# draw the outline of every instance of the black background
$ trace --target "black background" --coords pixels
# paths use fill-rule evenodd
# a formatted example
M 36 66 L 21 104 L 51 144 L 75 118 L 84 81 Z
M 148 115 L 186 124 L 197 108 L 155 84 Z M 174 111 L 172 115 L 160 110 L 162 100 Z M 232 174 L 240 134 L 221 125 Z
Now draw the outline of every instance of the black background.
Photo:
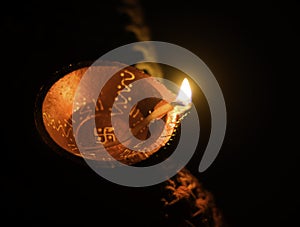
M 153 40 L 164 41 L 176 44 L 188 49 L 201 58 L 211 70 L 219 83 L 225 98 L 228 117 L 228 126 L 224 143 L 218 157 L 210 168 L 202 174 L 197 172 L 198 159 L 193 159 L 187 166 L 210 191 L 214 193 L 218 205 L 223 211 L 229 226 L 235 227 L 256 226 L 290 226 L 296 215 L 298 201 L 297 190 L 294 183 L 296 179 L 297 151 L 281 145 L 287 132 L 278 127 L 288 119 L 278 113 L 283 110 L 290 111 L 283 99 L 283 84 L 293 73 L 296 36 L 296 21 L 295 5 L 269 2 L 245 2 L 238 4 L 212 2 L 210 4 L 198 1 L 173 2 L 169 1 L 142 1 L 146 22 L 151 30 Z M 3 168 L 1 180 L 3 211 L 1 221 L 15 222 L 37 226 L 64 224 L 85 224 L 90 227 L 108 220 L 113 225 L 119 223 L 146 226 L 155 218 L 156 208 L 151 202 L 153 187 L 145 188 L 130 188 L 114 185 L 101 178 L 92 171 L 60 157 L 44 144 L 36 130 L 34 123 L 34 102 L 40 87 L 52 73 L 71 63 L 95 59 L 112 49 L 134 41 L 134 37 L 123 30 L 126 20 L 115 12 L 115 2 L 87 1 L 75 3 L 71 1 L 66 3 L 40 2 L 12 3 L 2 9 L 2 38 L 3 74 L 1 78 L 9 81 L 2 83 L 2 119 L 1 130 L 4 135 L 1 163 Z

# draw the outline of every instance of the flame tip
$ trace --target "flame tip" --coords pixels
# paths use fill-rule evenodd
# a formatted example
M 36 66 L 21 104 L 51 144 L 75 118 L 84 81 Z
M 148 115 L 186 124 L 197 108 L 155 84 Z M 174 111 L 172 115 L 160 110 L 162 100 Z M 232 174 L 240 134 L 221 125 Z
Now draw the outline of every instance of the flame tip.
M 190 85 L 187 78 L 184 78 L 184 80 L 182 82 L 178 95 L 176 99 L 182 102 L 187 105 L 192 102 L 191 101 L 192 93 Z

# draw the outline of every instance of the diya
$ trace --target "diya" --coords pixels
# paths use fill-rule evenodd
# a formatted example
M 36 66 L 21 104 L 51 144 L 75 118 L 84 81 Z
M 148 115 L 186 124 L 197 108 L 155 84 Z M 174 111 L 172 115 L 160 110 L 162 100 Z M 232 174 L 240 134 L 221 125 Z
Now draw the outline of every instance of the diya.
M 177 132 L 180 128 L 180 122 L 189 110 L 191 92 L 186 79 L 181 85 L 185 90 L 182 96 L 183 89 L 176 95 L 161 83 L 153 78 L 145 72 L 138 69 L 133 66 L 127 66 L 113 75 L 100 92 L 97 99 L 91 99 L 90 94 L 91 87 L 85 86 L 78 86 L 87 69 L 100 74 L 121 63 L 112 63 L 105 66 L 92 66 L 88 63 L 80 63 L 75 65 L 71 65 L 56 73 L 54 77 L 42 87 L 38 95 L 35 108 L 35 119 L 37 128 L 43 139 L 53 150 L 66 157 L 82 163 L 82 159 L 91 159 L 99 162 L 105 168 L 117 167 L 110 165 L 114 159 L 124 164 L 139 166 L 151 165 L 168 157 L 172 152 L 172 146 L 167 146 L 171 143 L 174 147 L 178 138 Z M 222 227 L 222 216 L 215 203 L 213 197 L 187 169 L 183 168 L 177 174 L 158 186 L 161 191 L 161 199 L 162 220 L 164 226 L 197 226 Z M 150 91 L 158 96 L 141 100 L 128 110 L 135 92 L 143 92 Z M 128 121 L 118 122 L 118 130 L 122 133 L 117 136 L 111 120 L 111 116 L 123 114 L 129 112 Z M 145 141 L 150 137 L 155 137 L 155 144 L 143 147 L 142 153 L 137 144 L 135 149 L 128 148 L 133 140 Z M 164 120 L 164 127 L 159 129 L 155 128 L 150 131 L 151 123 L 157 119 Z M 147 78 L 147 84 L 137 91 L 133 90 L 134 82 Z M 162 99 L 158 98 L 161 93 L 175 102 L 170 103 Z M 85 138 L 84 133 L 91 134 L 86 138 L 94 138 L 92 141 L 79 140 L 75 138 Z M 90 121 L 95 127 L 88 131 L 83 129 L 90 127 Z M 77 95 L 75 104 L 73 98 Z M 126 129 L 129 125 L 130 133 Z

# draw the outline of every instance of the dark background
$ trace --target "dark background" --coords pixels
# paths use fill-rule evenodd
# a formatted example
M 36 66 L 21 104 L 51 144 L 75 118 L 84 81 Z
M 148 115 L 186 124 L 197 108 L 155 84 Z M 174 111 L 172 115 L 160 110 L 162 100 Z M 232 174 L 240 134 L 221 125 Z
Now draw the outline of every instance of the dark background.
M 218 157 L 210 168 L 202 174 L 197 172 L 199 160 L 196 155 L 187 166 L 215 196 L 218 205 L 223 212 L 230 227 L 263 226 L 291 226 L 297 214 L 298 194 L 295 183 L 297 178 L 296 168 L 298 155 L 296 150 L 283 146 L 284 137 L 288 132 L 279 128 L 287 119 L 278 113 L 290 111 L 283 99 L 283 85 L 294 73 L 295 62 L 293 55 L 296 42 L 296 30 L 300 29 L 296 22 L 295 5 L 269 2 L 245 2 L 237 4 L 211 2 L 211 4 L 195 1 L 176 2 L 166 1 L 142 1 L 146 22 L 151 30 L 153 40 L 164 41 L 176 44 L 188 49 L 201 58 L 212 71 L 219 83 L 225 98 L 228 113 L 228 126 L 224 143 Z M 116 12 L 114 2 L 95 1 L 46 3 L 38 2 L 12 3 L 2 9 L 1 22 L 3 67 L 2 99 L 3 99 L 1 132 L 5 134 L 2 160 L 1 187 L 3 191 L 1 204 L 3 209 L 1 221 L 7 220 L 11 223 L 18 222 L 35 226 L 44 226 L 47 222 L 53 225 L 62 224 L 85 224 L 89 226 L 106 221 L 140 226 L 151 225 L 153 216 L 157 211 L 151 200 L 156 192 L 155 187 L 143 188 L 130 188 L 114 185 L 101 178 L 91 170 L 63 158 L 53 152 L 43 143 L 34 125 L 34 102 L 39 89 L 52 73 L 71 63 L 95 59 L 112 49 L 136 40 L 133 35 L 125 31 L 126 18 Z

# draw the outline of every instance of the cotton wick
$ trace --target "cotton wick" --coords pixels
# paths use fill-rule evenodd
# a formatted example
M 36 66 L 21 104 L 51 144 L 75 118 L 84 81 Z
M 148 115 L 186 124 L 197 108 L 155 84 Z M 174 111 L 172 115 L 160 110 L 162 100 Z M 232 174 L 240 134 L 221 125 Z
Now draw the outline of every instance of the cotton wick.
M 163 102 L 165 101 L 160 101 L 156 106 L 153 112 L 152 112 L 138 124 L 135 127 L 131 128 L 132 134 L 135 136 L 144 128 L 148 126 L 154 120 L 163 118 L 166 114 L 172 110 L 173 110 L 174 106 L 169 103 Z

